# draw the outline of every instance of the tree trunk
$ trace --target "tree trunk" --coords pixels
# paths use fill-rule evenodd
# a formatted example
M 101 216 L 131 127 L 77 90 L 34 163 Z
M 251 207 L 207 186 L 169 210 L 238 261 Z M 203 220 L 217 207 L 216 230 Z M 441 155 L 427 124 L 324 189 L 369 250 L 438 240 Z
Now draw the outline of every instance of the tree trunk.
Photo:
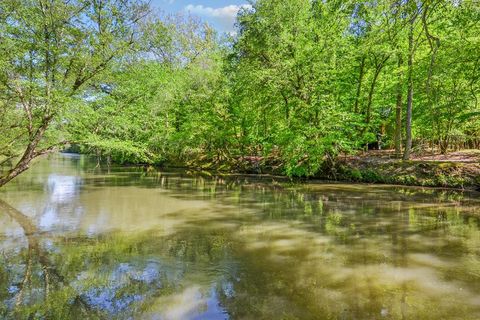
M 359 112 L 359 101 L 361 92 L 361 88 L 363 80 L 364 74 L 365 64 L 365 60 L 366 60 L 365 56 L 362 56 L 361 60 L 360 67 L 358 82 L 356 94 L 354 109 L 354 112 L 357 113 Z
M 396 102 L 396 110 L 395 133 L 395 154 L 399 159 L 402 151 L 402 110 L 403 90 L 402 86 L 403 82 L 403 75 L 401 69 L 403 63 L 403 59 L 401 54 L 399 52 L 398 57 L 398 66 L 399 70 L 398 81 L 397 93 Z
M 413 66 L 414 44 L 414 27 L 415 17 L 413 17 L 410 22 L 409 39 L 408 65 L 408 86 L 407 101 L 406 124 L 406 138 L 405 149 L 403 157 L 404 160 L 409 160 L 411 152 L 412 146 L 412 118 L 413 96 Z
M 0 177 L 0 187 L 1 187 L 28 169 L 31 161 L 42 153 L 35 150 L 42 139 L 49 125 L 52 118 L 51 116 L 47 116 L 44 120 L 42 124 L 37 130 L 31 139 L 21 158 L 13 168 Z
M 442 138 L 439 143 L 440 149 L 441 154 L 444 155 L 447 153 L 449 145 L 449 138 L 450 137 L 446 136 Z
M 389 58 L 389 56 L 385 56 L 380 62 L 377 62 L 377 60 L 375 57 L 376 63 L 374 77 L 373 77 L 371 85 L 368 96 L 365 122 L 368 126 L 371 120 L 371 108 L 373 100 L 373 96 L 375 91 L 376 84 L 379 76 L 386 62 Z

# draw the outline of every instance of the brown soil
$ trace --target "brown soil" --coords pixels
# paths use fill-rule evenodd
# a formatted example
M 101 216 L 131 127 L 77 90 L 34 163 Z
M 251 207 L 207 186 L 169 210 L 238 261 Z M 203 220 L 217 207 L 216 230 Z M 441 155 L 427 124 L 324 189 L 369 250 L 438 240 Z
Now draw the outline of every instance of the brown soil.
M 411 160 L 405 161 L 396 157 L 393 151 L 389 150 L 383 151 L 372 151 L 366 152 L 353 156 L 347 156 L 341 157 L 337 172 L 336 178 L 343 180 L 411 185 L 476 189 L 480 191 L 480 150 L 465 150 L 453 152 L 444 155 L 440 154 L 433 154 L 412 155 Z
M 434 153 L 418 154 L 412 155 L 410 161 L 427 162 L 444 162 L 467 163 L 480 163 L 480 150 L 464 150 L 460 151 L 456 151 L 445 154 Z M 362 153 L 355 156 L 345 157 L 349 160 L 371 163 L 376 163 L 395 162 L 399 160 L 395 155 L 394 150 L 374 150 Z

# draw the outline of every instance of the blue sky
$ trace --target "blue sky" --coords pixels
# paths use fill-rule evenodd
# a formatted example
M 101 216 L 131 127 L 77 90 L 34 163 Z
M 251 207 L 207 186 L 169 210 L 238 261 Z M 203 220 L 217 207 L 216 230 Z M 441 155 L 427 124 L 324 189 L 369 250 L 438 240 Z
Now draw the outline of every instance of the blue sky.
M 247 0 L 152 0 L 152 5 L 168 14 L 172 14 L 180 12 L 187 13 L 197 16 L 208 22 L 220 32 L 231 32 L 234 30 L 233 25 L 235 20 L 236 14 L 241 7 L 248 4 Z

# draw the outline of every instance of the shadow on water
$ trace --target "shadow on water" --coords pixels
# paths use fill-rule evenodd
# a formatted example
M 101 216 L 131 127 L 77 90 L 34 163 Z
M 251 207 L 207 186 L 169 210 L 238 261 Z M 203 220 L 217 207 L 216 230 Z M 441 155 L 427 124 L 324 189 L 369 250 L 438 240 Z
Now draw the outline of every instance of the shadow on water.
M 83 157 L 59 156 L 39 162 L 35 168 L 0 192 L 0 284 L 0 318 L 10 318 L 89 319 L 381 319 L 480 319 L 480 202 L 468 193 L 431 189 L 335 184 L 292 184 L 270 178 L 232 177 L 214 177 L 178 172 L 149 172 L 136 168 L 110 168 L 109 172 L 103 171 Z

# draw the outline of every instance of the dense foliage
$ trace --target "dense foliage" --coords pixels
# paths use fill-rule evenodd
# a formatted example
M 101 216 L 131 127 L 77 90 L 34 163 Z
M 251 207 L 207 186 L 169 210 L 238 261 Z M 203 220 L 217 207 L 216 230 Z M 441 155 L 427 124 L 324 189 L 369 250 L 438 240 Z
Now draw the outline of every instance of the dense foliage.
M 142 15 L 145 9 L 135 1 L 78 1 L 41 0 L 52 15 L 63 17 L 53 19 L 31 1 L 22 0 L 20 5 L 12 6 L 19 1 L 3 1 L 0 5 L 0 36 L 7 41 L 0 42 L 2 135 L 0 139 L 3 161 L 10 161 L 23 154 L 35 137 L 35 132 L 47 118 L 49 124 L 40 138 L 45 148 L 33 151 L 32 157 L 63 141 L 73 142 L 84 152 L 91 152 L 116 162 L 191 165 L 229 169 L 263 166 L 291 176 L 312 176 L 323 168 L 332 166 L 339 155 L 372 148 L 394 148 L 397 155 L 409 160 L 411 152 L 430 148 L 444 153 L 454 148 L 478 148 L 480 143 L 480 3 L 470 0 L 440 0 L 418 1 L 409 0 L 361 1 L 258 0 L 238 14 L 237 34 L 220 37 L 208 26 L 188 17 L 161 18 L 154 14 Z M 66 11 L 79 13 L 66 22 Z M 46 137 L 55 141 L 44 143 Z
M 106 0 L 96 1 L 74 0 L 70 1 L 52 0 L 1 0 L 0 5 L 0 118 L 2 131 L 0 137 L 0 163 L 4 168 L 0 174 L 0 187 L 28 168 L 32 159 L 70 141 L 65 116 L 72 108 L 86 99 L 85 90 L 96 85 L 99 76 L 103 73 L 116 61 L 121 61 L 123 56 L 133 48 L 139 34 L 137 24 L 148 11 L 148 7 L 139 1 L 129 0 L 124 1 Z

